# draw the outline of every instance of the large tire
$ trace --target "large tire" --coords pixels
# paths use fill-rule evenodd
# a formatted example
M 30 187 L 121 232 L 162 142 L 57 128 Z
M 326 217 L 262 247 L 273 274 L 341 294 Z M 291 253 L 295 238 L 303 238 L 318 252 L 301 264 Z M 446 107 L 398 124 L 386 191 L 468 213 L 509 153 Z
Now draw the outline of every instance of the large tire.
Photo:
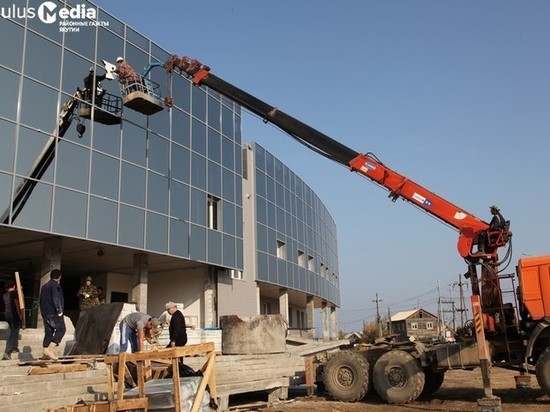
M 324 385 L 327 392 L 333 397 L 338 400 L 346 402 L 356 402 L 362 400 L 365 396 L 367 392 L 369 384 L 369 368 L 367 360 L 361 354 L 348 351 L 343 351 L 332 356 L 328 361 L 324 369 Z
M 538 360 L 536 366 L 536 375 L 539 386 L 544 390 L 547 395 L 550 395 L 550 347 L 548 347 L 541 355 Z
M 373 382 L 377 393 L 381 398 L 389 403 L 396 404 L 408 403 L 418 398 L 424 387 L 425 383 L 425 375 L 417 360 L 409 353 L 399 350 L 391 350 L 380 357 L 375 364 L 373 371 Z
M 430 396 L 436 392 L 441 386 L 443 384 L 445 373 L 444 371 L 437 371 L 435 372 L 430 369 L 424 369 L 425 380 L 424 387 L 419 397 L 420 398 L 424 399 Z

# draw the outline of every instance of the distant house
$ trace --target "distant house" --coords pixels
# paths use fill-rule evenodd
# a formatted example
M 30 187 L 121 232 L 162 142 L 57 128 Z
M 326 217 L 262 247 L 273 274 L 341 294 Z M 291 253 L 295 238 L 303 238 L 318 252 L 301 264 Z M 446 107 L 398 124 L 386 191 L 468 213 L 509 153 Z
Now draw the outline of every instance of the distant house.
M 438 338 L 439 333 L 438 324 L 439 320 L 438 317 L 423 309 L 415 309 L 415 310 L 399 312 L 391 317 L 391 332 L 399 335 L 399 340 L 401 341 L 408 340 L 411 336 L 418 340 L 429 340 Z M 443 322 L 441 322 L 441 333 L 447 336 L 449 331 L 448 332 Z
M 357 344 L 361 342 L 362 338 L 361 339 L 361 334 L 357 332 L 350 332 L 343 337 L 348 340 L 349 340 L 351 344 Z

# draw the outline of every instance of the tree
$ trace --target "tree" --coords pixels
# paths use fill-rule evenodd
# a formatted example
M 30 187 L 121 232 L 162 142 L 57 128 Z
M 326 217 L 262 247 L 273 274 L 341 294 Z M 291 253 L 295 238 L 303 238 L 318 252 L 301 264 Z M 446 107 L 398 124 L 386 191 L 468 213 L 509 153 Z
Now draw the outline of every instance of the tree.
M 374 343 L 375 340 L 378 336 L 378 325 L 376 321 L 368 322 L 364 321 L 363 324 L 363 329 L 361 333 L 362 340 L 360 341 L 363 343 Z

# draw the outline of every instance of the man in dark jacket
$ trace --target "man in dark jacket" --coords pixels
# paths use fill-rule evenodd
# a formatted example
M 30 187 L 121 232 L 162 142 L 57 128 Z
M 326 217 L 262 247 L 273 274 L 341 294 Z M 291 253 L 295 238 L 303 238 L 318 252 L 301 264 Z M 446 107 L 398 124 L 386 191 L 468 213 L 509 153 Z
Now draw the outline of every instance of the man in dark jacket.
M 6 291 L 3 296 L 3 300 L 5 305 L 5 318 L 9 327 L 9 335 L 6 344 L 5 352 L 2 359 L 7 360 L 11 359 L 11 354 L 15 352 L 19 352 L 18 346 L 19 332 L 22 325 L 21 321 L 22 317 L 21 311 L 19 304 L 18 294 L 16 288 L 16 282 L 10 279 L 5 286 Z
M 167 347 L 185 346 L 187 342 L 186 324 L 184 316 L 180 310 L 178 310 L 176 303 L 169 301 L 165 306 L 168 313 L 171 316 L 169 328 L 169 333 L 170 341 Z
M 57 360 L 58 356 L 55 354 L 54 350 L 60 343 L 66 331 L 63 313 L 64 309 L 64 302 L 63 291 L 60 285 L 62 272 L 56 269 L 51 271 L 50 276 L 50 281 L 43 285 L 40 292 L 40 310 L 44 322 L 45 334 L 43 342 L 43 358 Z

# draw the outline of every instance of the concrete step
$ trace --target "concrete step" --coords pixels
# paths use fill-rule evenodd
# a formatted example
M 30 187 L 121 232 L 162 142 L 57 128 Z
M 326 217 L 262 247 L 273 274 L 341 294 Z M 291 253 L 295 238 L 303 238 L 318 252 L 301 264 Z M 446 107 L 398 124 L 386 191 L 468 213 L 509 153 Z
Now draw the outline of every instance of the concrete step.
M 4 412 L 17 411 L 41 411 L 51 408 L 55 408 L 74 404 L 80 399 L 87 401 L 105 400 L 107 389 L 106 369 L 104 363 L 97 363 L 96 369 L 74 372 L 64 372 L 41 375 L 28 375 L 30 368 L 37 366 L 17 366 L 14 361 L 6 361 L 0 368 L 0 411 Z
M 0 407 L 0 412 L 38 412 L 50 409 L 60 408 L 76 404 L 81 399 L 88 402 L 101 400 L 105 399 L 96 398 L 94 394 L 84 394 L 81 396 L 76 396 L 72 395 L 64 397 L 59 397 L 46 400 L 28 401 L 22 396 L 22 402 L 17 402 L 10 404 L 5 404 Z M 4 401 L 2 397 L 0 397 L 0 401 Z
M 87 371 L 77 372 L 55 373 L 44 375 L 29 375 L 25 376 L 19 375 L 3 375 L 0 379 L 1 393 L 5 395 L 20 392 L 29 392 L 37 389 L 37 387 L 52 388 L 56 386 L 64 387 L 68 386 L 79 385 L 83 383 L 90 384 L 107 383 L 105 370 L 89 370 Z M 39 377 L 41 379 L 35 379 Z
M 20 332 L 20 336 L 18 344 L 20 351 L 18 354 L 12 354 L 13 357 L 20 361 L 27 361 L 39 358 L 43 353 L 42 342 L 43 344 L 44 333 L 43 329 L 22 329 Z M 58 352 L 68 353 L 74 341 L 74 328 L 67 326 L 67 331 L 60 345 L 61 349 L 58 349 Z M 5 348 L 5 342 L 7 339 L 9 331 L 5 329 L 0 329 L 0 353 L 3 353 Z
M 96 395 L 100 398 L 106 398 L 107 386 L 106 382 L 91 385 L 84 381 L 73 382 L 75 386 L 63 386 L 63 382 L 49 382 L 39 385 L 35 385 L 34 389 L 18 391 L 11 395 L 2 395 L 0 398 L 3 404 L 12 404 L 23 401 L 27 402 L 42 401 L 44 405 L 49 405 L 51 400 L 56 400 L 61 397 L 62 398 L 72 397 L 76 400 L 89 395 Z

